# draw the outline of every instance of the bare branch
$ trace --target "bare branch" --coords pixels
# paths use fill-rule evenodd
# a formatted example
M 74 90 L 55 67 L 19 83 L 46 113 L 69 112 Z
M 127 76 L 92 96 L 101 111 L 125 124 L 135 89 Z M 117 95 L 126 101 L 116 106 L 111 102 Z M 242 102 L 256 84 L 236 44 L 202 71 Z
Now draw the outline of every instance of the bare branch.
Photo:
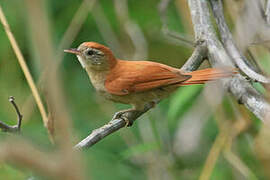
M 78 150 L 88 148 L 92 146 L 107 136 L 126 126 L 126 120 L 127 120 L 131 123 L 131 124 L 138 118 L 153 107 L 154 106 L 148 105 L 147 105 L 143 111 L 139 112 L 129 112 L 125 114 L 124 114 L 126 119 L 118 118 L 120 119 L 113 119 L 107 124 L 99 128 L 92 131 L 89 136 L 88 136 L 77 144 L 73 147 Z
M 193 0 L 189 0 L 189 6 L 191 11 L 192 19 L 194 26 L 194 28 L 196 39 L 200 39 L 205 41 L 207 43 L 208 55 L 211 65 L 216 66 L 226 66 L 233 67 L 232 61 L 230 57 L 225 50 L 222 44 L 218 39 L 211 22 L 209 6 L 208 7 L 207 1 Z M 225 89 L 228 89 L 237 100 L 242 103 L 261 120 L 266 121 L 266 117 L 270 111 L 270 107 L 269 103 L 265 100 L 263 96 L 256 91 L 245 79 L 244 77 L 239 74 L 230 79 L 226 79 L 222 80 L 223 85 Z
M 81 149 L 90 147 L 98 142 L 110 134 L 124 127 L 126 123 L 124 119 L 113 119 L 107 124 L 106 124 L 99 128 L 92 131 L 89 136 L 88 136 L 77 144 L 77 145 L 74 146 L 75 149 Z
M 188 38 L 179 33 L 169 30 L 168 26 L 167 25 L 163 25 L 162 30 L 163 33 L 170 38 L 172 38 L 178 40 L 182 43 L 190 47 L 194 47 L 195 45 L 195 43 L 193 42 Z
M 222 41 L 227 51 L 230 56 L 234 61 L 241 71 L 242 71 L 250 78 L 259 82 L 266 83 L 270 83 L 270 79 L 256 72 L 252 69 L 252 67 L 249 62 L 244 55 L 242 55 L 240 51 L 238 49 L 233 41 L 233 39 L 228 27 L 225 21 L 222 4 L 221 1 L 210 1 L 212 6 L 213 11 L 220 33 Z
M 207 54 L 207 47 L 205 42 L 198 42 L 196 47 L 193 52 L 191 56 L 181 68 L 181 70 L 186 72 L 193 71 L 199 68 L 199 67 L 204 60 Z
M 20 132 L 21 128 L 21 124 L 22 118 L 23 117 L 20 112 L 18 107 L 15 102 L 15 99 L 12 95 L 11 97 L 10 95 L 9 100 L 15 109 L 16 113 L 18 117 L 18 120 L 16 125 L 12 126 L 10 126 L 1 121 L 0 122 L 0 129 L 1 129 L 6 132 L 12 132 L 12 133 L 16 132 Z

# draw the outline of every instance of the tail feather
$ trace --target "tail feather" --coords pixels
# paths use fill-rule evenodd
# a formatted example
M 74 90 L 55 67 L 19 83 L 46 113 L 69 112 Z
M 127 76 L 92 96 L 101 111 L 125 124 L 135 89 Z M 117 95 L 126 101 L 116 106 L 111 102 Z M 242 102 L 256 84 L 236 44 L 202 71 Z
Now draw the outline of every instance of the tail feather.
M 203 84 L 208 81 L 211 81 L 220 79 L 232 76 L 232 75 L 237 73 L 238 72 L 234 69 L 228 69 L 210 68 L 206 68 L 208 69 L 199 70 L 187 73 L 183 73 L 186 75 L 191 75 L 192 77 L 186 81 L 178 85 L 184 85 L 199 84 Z

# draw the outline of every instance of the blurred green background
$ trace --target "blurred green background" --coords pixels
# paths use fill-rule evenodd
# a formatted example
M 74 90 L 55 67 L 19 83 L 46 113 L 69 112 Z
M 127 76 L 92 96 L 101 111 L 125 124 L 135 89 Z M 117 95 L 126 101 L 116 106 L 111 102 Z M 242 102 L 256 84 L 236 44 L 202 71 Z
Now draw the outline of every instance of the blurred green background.
M 219 89 L 215 90 L 217 85 L 213 84 L 206 88 L 202 85 L 197 85 L 181 88 L 169 98 L 164 100 L 154 109 L 140 117 L 131 128 L 125 128 L 107 137 L 89 149 L 82 152 L 86 175 L 90 179 L 109 179 L 113 180 L 128 179 L 198 179 L 203 170 L 211 148 L 220 153 L 210 156 L 218 159 L 209 178 L 214 180 L 243 179 L 267 179 L 265 172 L 267 165 L 260 158 L 256 144 L 260 143 L 258 135 L 261 128 L 261 122 L 242 106 L 237 104 L 234 99 L 227 94 L 213 106 L 207 101 L 222 95 L 218 93 Z M 88 14 L 71 46 L 76 48 L 81 43 L 87 41 L 94 41 L 109 46 L 116 53 L 117 57 L 130 59 L 141 58 L 164 63 L 176 67 L 181 67 L 192 53 L 192 48 L 169 38 L 162 33 L 162 25 L 158 9 L 159 0 L 137 0 L 119 1 L 99 0 Z M 21 135 L 30 141 L 49 152 L 54 149 L 49 140 L 47 132 L 43 125 L 40 114 L 34 102 L 31 98 L 31 92 L 8 40 L 3 28 L 0 25 L 0 120 L 9 124 L 16 124 L 16 115 L 13 108 L 8 101 L 8 96 L 14 96 L 24 116 Z M 97 95 L 86 73 L 81 67 L 75 56 L 65 54 L 59 68 L 59 72 L 69 113 L 72 120 L 74 137 L 73 143 L 75 144 L 81 139 L 87 136 L 92 130 L 101 126 L 110 120 L 115 111 L 129 107 L 126 105 L 116 104 L 107 101 Z M 31 34 L 24 0 L 0 0 L 7 19 L 26 60 L 34 79 L 37 83 L 41 75 L 41 68 L 31 41 Z M 71 20 L 83 1 L 70 0 L 62 1 L 49 0 L 45 2 L 56 50 Z M 192 38 L 192 27 L 186 2 L 182 0 L 177 0 L 171 2 L 168 8 L 168 26 L 170 30 Z M 0 163 L 0 179 L 44 179 L 30 170 L 5 163 Z M 260 56 L 262 64 L 268 61 L 267 55 L 264 51 Z M 0 141 L 4 141 L 11 134 L 0 132 Z M 219 136 L 227 138 L 225 144 L 220 144 Z M 263 89 L 260 85 L 255 83 L 259 90 Z M 41 84 L 38 89 L 43 89 Z M 207 63 L 201 66 L 206 67 Z M 129 33 L 134 33 L 131 37 Z M 116 9 L 120 8 L 120 12 Z

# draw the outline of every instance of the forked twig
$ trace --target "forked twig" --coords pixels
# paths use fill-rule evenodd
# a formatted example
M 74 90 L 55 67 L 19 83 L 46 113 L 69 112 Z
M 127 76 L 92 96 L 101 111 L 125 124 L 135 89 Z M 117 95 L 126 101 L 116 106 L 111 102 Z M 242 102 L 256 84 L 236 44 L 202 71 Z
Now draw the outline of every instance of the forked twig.
M 8 125 L 5 123 L 1 121 L 0 122 L 0 129 L 1 129 L 5 132 L 12 132 L 12 133 L 16 132 L 20 132 L 21 128 L 21 124 L 23 116 L 22 115 L 20 112 L 20 111 L 16 103 L 15 102 L 15 98 L 12 96 L 9 97 L 9 102 L 12 104 L 15 109 L 16 113 L 18 117 L 17 124 L 13 126 Z

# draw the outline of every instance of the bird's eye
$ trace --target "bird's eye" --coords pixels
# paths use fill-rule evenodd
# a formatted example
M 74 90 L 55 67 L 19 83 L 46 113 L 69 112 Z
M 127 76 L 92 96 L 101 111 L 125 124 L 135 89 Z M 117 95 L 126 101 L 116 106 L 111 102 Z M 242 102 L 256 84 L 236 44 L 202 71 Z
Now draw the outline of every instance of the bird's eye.
M 94 54 L 94 51 L 90 49 L 91 50 L 89 50 L 85 53 L 90 56 Z

